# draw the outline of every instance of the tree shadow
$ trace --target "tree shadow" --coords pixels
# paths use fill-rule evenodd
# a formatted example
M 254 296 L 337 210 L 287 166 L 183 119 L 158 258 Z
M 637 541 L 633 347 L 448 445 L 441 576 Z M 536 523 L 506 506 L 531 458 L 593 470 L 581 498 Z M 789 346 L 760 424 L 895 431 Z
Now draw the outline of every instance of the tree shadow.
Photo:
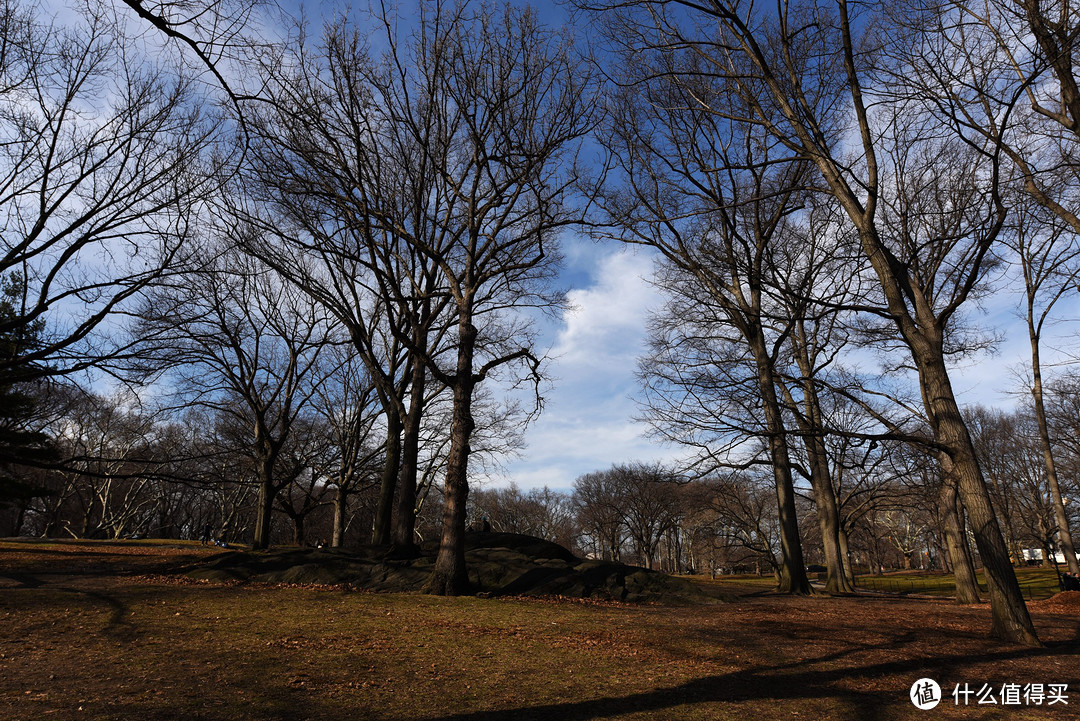
M 805 700 L 839 698 L 854 711 L 853 717 L 870 721 L 894 717 L 898 704 L 908 704 L 906 696 L 878 692 L 851 690 L 834 684 L 855 679 L 875 680 L 887 675 L 908 675 L 913 680 L 924 677 L 946 680 L 957 678 L 958 669 L 974 660 L 967 654 L 941 655 L 856 666 L 810 669 L 806 666 L 834 663 L 852 654 L 865 651 L 897 649 L 911 640 L 911 634 L 902 634 L 888 643 L 868 644 L 805 660 L 769 666 L 762 666 L 700 678 L 672 687 L 620 696 L 510 709 L 489 710 L 446 715 L 427 721 L 498 721 L 509 718 L 525 721 L 554 719 L 578 721 L 616 717 L 635 713 L 663 711 L 686 705 L 776 700 Z M 1003 661 L 1080 653 L 1080 645 L 1075 640 L 1049 643 L 1043 648 L 1013 648 L 979 656 L 978 662 Z M 948 692 L 943 686 L 944 701 L 948 701 Z
M 27 572 L 7 571 L 0 574 L 0 578 L 6 578 L 15 582 L 15 586 L 9 586 L 8 589 L 35 589 L 42 586 L 46 583 L 36 575 Z

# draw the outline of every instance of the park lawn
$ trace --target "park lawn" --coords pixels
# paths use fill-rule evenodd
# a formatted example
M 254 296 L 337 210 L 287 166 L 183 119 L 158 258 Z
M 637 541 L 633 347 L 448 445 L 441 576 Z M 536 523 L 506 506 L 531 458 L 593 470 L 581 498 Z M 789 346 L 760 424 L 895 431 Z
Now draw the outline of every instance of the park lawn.
M 895 598 L 791 598 L 753 593 L 724 604 L 690 607 L 639 606 L 562 600 L 453 598 L 353 592 L 341 588 L 193 583 L 165 571 L 213 552 L 195 546 L 153 547 L 64 544 L 3 544 L 0 552 L 0 719 L 107 719 L 149 721 L 172 719 L 420 719 L 452 721 L 494 721 L 498 719 L 898 719 L 922 717 L 907 699 L 914 680 L 933 676 L 950 693 L 955 684 L 1068 683 L 1073 691 L 1069 707 L 956 707 L 950 698 L 933 712 L 936 718 L 1075 718 L 1080 701 L 1080 627 L 1076 610 L 1031 606 L 1046 649 L 1027 649 L 987 640 L 988 608 L 941 601 Z
M 911 593 L 950 597 L 955 595 L 955 578 L 953 574 L 944 574 L 920 572 L 903 572 L 884 575 L 867 575 L 857 577 L 857 588 L 904 594 Z M 1053 568 L 1024 567 L 1014 569 L 1025 600 L 1040 600 L 1048 598 L 1060 590 L 1057 571 Z M 981 590 L 985 593 L 987 589 L 984 569 L 979 569 L 976 575 Z

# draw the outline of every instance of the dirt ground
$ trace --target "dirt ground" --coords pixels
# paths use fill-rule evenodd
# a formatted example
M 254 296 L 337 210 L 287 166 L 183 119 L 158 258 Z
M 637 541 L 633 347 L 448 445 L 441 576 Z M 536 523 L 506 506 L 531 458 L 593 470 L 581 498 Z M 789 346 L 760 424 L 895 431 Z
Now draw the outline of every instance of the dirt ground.
M 989 608 L 910 598 L 790 598 L 761 593 L 760 586 L 728 586 L 738 597 L 721 605 L 669 607 L 546 599 L 437 598 L 418 595 L 357 593 L 335 587 L 191 582 L 177 572 L 216 550 L 185 544 L 0 541 L 0 719 L 105 719 L 147 721 L 174 719 L 423 719 L 443 721 L 495 721 L 499 719 L 926 719 L 1080 719 L 1080 593 L 1064 594 L 1028 605 L 1045 646 L 1034 650 L 987 639 Z M 936 680 L 944 698 L 936 708 L 922 712 L 908 699 L 912 685 L 924 677 Z

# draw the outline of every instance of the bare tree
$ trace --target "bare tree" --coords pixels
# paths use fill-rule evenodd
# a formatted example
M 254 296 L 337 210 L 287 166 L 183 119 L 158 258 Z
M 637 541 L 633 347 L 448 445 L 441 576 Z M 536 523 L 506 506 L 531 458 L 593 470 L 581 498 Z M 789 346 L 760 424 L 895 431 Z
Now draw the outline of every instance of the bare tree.
M 320 419 L 320 429 L 327 441 L 324 455 L 311 461 L 324 483 L 335 487 L 332 547 L 340 547 L 344 540 L 349 496 L 362 491 L 380 475 L 379 463 L 384 460 L 385 444 L 376 443 L 376 425 L 380 420 L 382 407 L 378 400 L 375 387 L 363 364 L 357 359 L 355 348 L 349 345 L 334 347 L 323 353 L 320 362 L 334 364 L 333 370 L 325 374 L 326 380 L 317 387 L 313 403 L 315 412 Z
M 1031 351 L 1031 394 L 1048 486 L 1052 498 L 1059 542 L 1071 572 L 1080 574 L 1080 569 L 1064 503 L 1047 415 L 1043 384 L 1042 343 L 1044 332 L 1053 319 L 1052 314 L 1060 301 L 1070 297 L 1080 275 L 1080 245 L 1074 232 L 1036 204 L 1017 202 L 1014 211 L 1015 227 L 1012 245 L 1024 279 L 1025 313 Z
M 107 318 L 131 309 L 145 286 L 168 274 L 192 234 L 199 200 L 214 187 L 213 173 L 205 173 L 208 154 L 220 134 L 215 120 L 200 108 L 200 98 L 191 78 L 177 76 L 149 57 L 106 7 L 91 3 L 72 26 L 44 22 L 33 10 L 8 1 L 0 9 L 0 50 L 4 60 L 0 76 L 0 121 L 5 139 L 0 154 L 0 223 L 4 229 L 0 261 L 0 277 L 18 272 L 23 291 L 9 316 L 0 319 L 0 335 L 46 321 L 39 343 L 16 355 L 0 359 L 0 375 L 13 380 L 61 375 L 104 365 L 129 350 L 108 331 Z
M 621 490 L 623 523 L 634 546 L 638 562 L 647 568 L 652 568 L 657 560 L 658 548 L 665 534 L 674 528 L 681 513 L 679 487 L 673 474 L 659 465 L 631 464 L 614 466 L 609 472 L 614 476 L 613 481 Z
M 852 402 L 843 396 L 828 397 L 829 376 L 850 343 L 852 316 L 844 310 L 859 299 L 860 274 L 852 274 L 854 249 L 841 224 L 836 223 L 837 207 L 825 198 L 810 199 L 804 226 L 793 228 L 773 252 L 767 282 L 775 288 L 780 300 L 777 317 L 771 321 L 777 333 L 787 337 L 794 363 L 788 379 L 778 380 L 778 387 L 798 428 L 806 460 L 803 471 L 812 488 L 826 565 L 826 591 L 832 593 L 852 592 L 854 579 L 848 571 L 841 541 L 842 527 L 832 466 L 844 463 L 843 457 L 830 458 L 828 435 L 842 435 L 851 428 L 836 422 L 834 416 L 844 417 L 843 409 Z
M 619 25 L 636 39 L 692 49 L 701 60 L 701 73 L 724 79 L 741 104 L 733 105 L 727 96 L 703 99 L 715 114 L 766 129 L 771 137 L 814 166 L 855 230 L 867 264 L 879 284 L 882 307 L 873 311 L 889 322 L 911 356 L 947 479 L 956 482 L 987 571 L 993 615 L 992 634 L 1005 640 L 1035 645 L 1038 639 L 1022 597 L 968 432 L 952 390 L 946 357 L 958 345 L 954 327 L 957 313 L 984 284 L 1007 213 L 994 180 L 1000 169 L 987 143 L 971 145 L 968 137 L 942 136 L 933 100 L 923 95 L 890 94 L 922 47 L 908 35 L 898 37 L 886 56 L 881 47 L 890 37 L 884 15 L 874 15 L 875 23 L 853 22 L 847 1 L 806 6 L 783 3 L 769 10 L 734 0 L 727 2 L 643 2 L 626 4 L 632 21 Z M 964 153 L 965 163 L 940 163 L 943 153 Z M 849 130 L 857 139 L 856 158 L 841 136 Z M 891 216 L 907 221 L 899 226 L 885 221 Z M 634 32 L 648 27 L 648 37 Z
M 715 527 L 729 554 L 734 550 L 741 549 L 745 555 L 738 555 L 736 565 L 741 565 L 741 561 L 753 559 L 759 573 L 764 563 L 778 579 L 783 565 L 779 524 L 776 514 L 770 511 L 770 480 L 757 468 L 702 480 L 708 493 L 708 509 L 716 518 Z
M 511 483 L 508 487 L 488 490 L 480 489 L 471 494 L 473 527 L 490 525 L 492 531 L 518 533 L 535 536 L 570 548 L 573 542 L 574 530 L 574 511 L 569 495 L 543 487 L 522 492 L 516 484 Z
M 243 89 L 245 78 L 237 73 L 242 59 L 253 47 L 265 43 L 259 40 L 255 20 L 261 11 L 270 9 L 274 4 L 263 0 L 250 1 L 238 0 L 209 0 L 195 3 L 184 0 L 120 0 L 137 16 L 151 26 L 166 39 L 176 44 L 181 51 L 174 56 L 187 60 L 191 56 L 193 69 L 210 75 L 237 111 L 240 122 L 244 123 L 243 101 L 258 97 Z
M 1031 408 L 1005 412 L 978 406 L 964 410 L 971 419 L 977 449 L 989 480 L 1015 562 L 1021 566 L 1025 559 L 1024 549 L 1039 548 L 1048 556 L 1055 556 L 1058 548 L 1068 557 L 1058 523 L 1055 496 L 1045 462 L 1045 451 L 1040 438 L 1041 431 L 1035 414 Z
M 1068 3 L 1045 3 L 1033 0 L 975 2 L 960 0 L 938 3 L 910 0 L 898 4 L 890 19 L 896 37 L 921 38 L 913 49 L 909 41 L 897 46 L 910 48 L 906 71 L 896 80 L 932 101 L 940 118 L 960 135 L 999 158 L 1002 164 L 1001 181 L 1047 211 L 1075 232 L 1080 232 L 1080 196 L 1077 192 L 1078 166 L 1074 158 L 1080 138 L 1080 92 L 1076 75 L 1077 33 L 1080 23 L 1074 7 Z
M 268 547 L 272 508 L 277 493 L 303 470 L 295 463 L 287 463 L 283 452 L 293 439 L 294 425 L 309 404 L 321 378 L 313 377 L 320 351 L 333 339 L 321 308 L 280 280 L 269 269 L 239 252 L 215 250 L 212 245 L 206 249 L 207 261 L 184 277 L 182 282 L 158 286 L 143 308 L 137 330 L 142 340 L 141 362 L 147 373 L 167 372 L 184 400 L 233 416 L 237 424 L 251 430 L 250 447 L 259 489 L 258 516 L 255 527 L 254 547 Z
M 685 334 L 693 342 L 707 336 L 722 336 L 735 357 L 742 357 L 746 379 L 753 389 L 753 415 L 765 418 L 757 432 L 766 440 L 769 461 L 773 467 L 784 549 L 780 588 L 783 592 L 810 593 L 799 540 L 788 432 L 777 388 L 781 349 L 790 333 L 790 326 L 773 329 L 768 275 L 781 238 L 792 231 L 791 217 L 803 202 L 809 167 L 759 126 L 728 121 L 729 113 L 747 112 L 727 80 L 701 66 L 701 58 L 692 49 L 665 44 L 643 46 L 633 41 L 621 46 L 619 70 L 614 79 L 622 88 L 613 94 L 605 142 L 617 172 L 615 185 L 601 190 L 601 202 L 610 222 L 621 229 L 621 240 L 652 246 L 662 253 L 666 271 L 659 276 L 662 289 L 680 300 L 668 317 L 690 317 L 696 325 Z M 712 111 L 720 99 L 732 108 L 725 114 Z M 677 344 L 678 330 L 667 337 Z M 672 347 L 675 358 L 685 351 Z
M 671 471 L 657 464 L 630 463 L 613 465 L 610 469 L 586 474 L 576 480 L 573 501 L 582 530 L 592 537 L 593 544 L 599 547 L 600 555 L 607 560 L 619 560 L 624 538 L 631 543 L 635 561 L 650 569 L 660 561 L 659 549 L 666 537 L 677 530 L 684 508 L 683 484 Z
M 500 368 L 524 363 L 530 377 L 538 378 L 539 362 L 522 308 L 555 308 L 560 298 L 548 285 L 558 257 L 554 252 L 557 231 L 579 217 L 565 202 L 573 178 L 564 156 L 589 128 L 588 77 L 563 40 L 544 29 L 531 11 L 478 9 L 474 16 L 448 12 L 434 4 L 424 6 L 412 44 L 414 82 L 410 82 L 419 107 L 436 114 L 439 135 L 428 134 L 431 124 L 404 123 L 416 156 L 438 180 L 432 202 L 437 236 L 407 236 L 406 242 L 434 262 L 451 301 L 456 357 L 451 368 L 442 367 L 427 351 L 422 356 L 433 376 L 452 390 L 452 416 L 440 550 L 427 591 L 454 595 L 467 589 L 463 540 L 472 434 L 476 427 L 472 402 L 477 387 Z
M 378 65 L 368 55 L 362 34 L 349 22 L 344 20 L 327 26 L 322 45 L 312 48 L 302 33 L 286 47 L 260 55 L 258 68 L 269 88 L 266 101 L 255 106 L 251 126 L 256 141 L 242 182 L 250 192 L 253 203 L 224 209 L 248 239 L 245 249 L 275 268 L 287 280 L 324 306 L 346 329 L 375 386 L 385 417 L 385 461 L 372 539 L 378 545 L 393 542 L 400 554 L 413 552 L 419 443 L 425 406 L 442 388 L 431 386 L 424 354 L 437 357 L 449 328 L 445 309 L 450 301 L 434 262 L 401 238 L 437 236 L 441 232 L 431 219 L 428 205 L 438 178 L 417 154 L 401 113 L 424 112 L 410 106 L 409 81 L 391 59 Z
M 581 476 L 575 480 L 572 501 L 585 542 L 601 559 L 609 561 L 620 561 L 623 543 L 626 535 L 623 513 L 621 509 L 622 493 L 614 475 L 608 471 L 596 471 Z

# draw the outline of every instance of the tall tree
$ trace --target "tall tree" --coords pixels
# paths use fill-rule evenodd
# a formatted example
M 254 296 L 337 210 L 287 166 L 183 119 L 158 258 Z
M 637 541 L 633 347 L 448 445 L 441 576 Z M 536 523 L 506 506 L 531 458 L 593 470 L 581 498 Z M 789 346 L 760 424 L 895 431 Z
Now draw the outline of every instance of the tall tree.
M 475 392 L 490 375 L 513 364 L 524 365 L 530 378 L 538 379 L 539 363 L 524 308 L 556 308 L 561 298 L 549 285 L 558 258 L 555 247 L 558 231 L 580 217 L 566 201 L 574 175 L 567 156 L 590 127 L 589 74 L 560 37 L 543 28 L 535 14 L 527 10 L 479 8 L 474 11 L 449 11 L 437 3 L 424 3 L 410 47 L 410 117 L 422 110 L 428 120 L 422 123 L 395 121 L 405 132 L 416 159 L 438 180 L 427 203 L 437 234 L 419 236 L 402 234 L 406 243 L 434 263 L 450 301 L 455 358 L 451 369 L 443 366 L 426 349 L 418 348 L 429 372 L 452 392 L 452 415 L 440 549 L 427 590 L 439 594 L 459 594 L 468 588 L 463 545 L 471 443 L 476 424 L 473 407 Z M 406 54 L 394 54 L 404 74 Z
M 267 99 L 252 110 L 253 149 L 242 181 L 253 203 L 225 208 L 247 239 L 246 250 L 274 267 L 280 275 L 326 308 L 346 329 L 375 386 L 385 417 L 385 459 L 372 541 L 378 544 L 394 543 L 400 553 L 413 551 L 419 445 L 425 407 L 442 388 L 429 383 L 427 356 L 434 359 L 447 346 L 449 294 L 442 285 L 436 263 L 402 238 L 437 238 L 441 231 L 432 220 L 428 201 L 437 194 L 438 177 L 415 147 L 415 136 L 437 138 L 440 129 L 428 106 L 413 107 L 413 79 L 404 56 L 395 61 L 396 37 L 389 35 L 390 57 L 380 64 L 370 59 L 364 37 L 351 21 L 345 19 L 327 25 L 321 45 L 313 48 L 302 34 L 285 46 L 258 56 L 258 67 L 268 86 Z M 391 27 L 385 11 L 380 21 Z
M 1063 498 L 1047 414 L 1043 378 L 1042 347 L 1044 334 L 1057 304 L 1062 300 L 1070 297 L 1080 275 L 1080 242 L 1077 235 L 1053 216 L 1048 218 L 1045 209 L 1033 203 L 1016 203 L 1012 245 L 1024 279 L 1024 316 L 1027 324 L 1031 355 L 1031 394 L 1048 486 L 1051 494 L 1059 542 L 1071 572 L 1080 574 L 1080 568 Z
M 813 165 L 857 233 L 865 260 L 880 286 L 882 307 L 875 312 L 891 324 L 911 356 L 947 479 L 954 480 L 970 518 L 978 548 L 986 568 L 993 615 L 992 635 L 1012 642 L 1038 644 L 966 426 L 955 397 L 946 360 L 957 339 L 951 329 L 961 308 L 983 284 L 1007 213 L 993 178 L 1000 168 L 985 147 L 961 146 L 968 138 L 942 137 L 933 100 L 924 95 L 898 96 L 888 92 L 910 67 L 912 36 L 900 36 L 888 47 L 887 16 L 852 17 L 853 9 L 846 0 L 808 6 L 785 3 L 766 9 L 736 0 L 701 3 L 672 1 L 628 3 L 631 22 L 619 26 L 633 35 L 636 28 L 650 29 L 644 41 L 691 48 L 701 60 L 701 73 L 724 79 L 740 103 L 733 106 L 727 97 L 703 100 L 720 118 L 736 115 L 741 122 L 766 129 L 771 137 Z M 941 162 L 942 153 L 956 153 L 966 147 L 963 164 Z M 857 137 L 855 159 L 847 137 Z
M 802 203 L 808 166 L 754 125 L 734 123 L 710 110 L 709 103 L 737 103 L 723 79 L 700 72 L 695 53 L 664 47 L 644 54 L 637 45 L 624 49 L 617 79 L 624 89 L 614 95 L 605 141 L 623 185 L 601 190 L 601 202 L 611 223 L 622 228 L 621 239 L 659 249 L 666 269 L 659 277 L 659 285 L 676 300 L 668 319 L 681 318 L 694 325 L 684 333 L 690 345 L 721 336 L 745 368 L 753 390 L 753 415 L 764 417 L 760 430 L 775 477 L 777 500 L 783 543 L 783 565 L 779 587 L 782 592 L 810 593 L 798 528 L 788 431 L 778 390 L 780 355 L 792 328 L 773 329 L 768 278 L 780 238 L 792 229 L 790 217 Z M 674 360 L 691 349 L 678 348 L 680 332 L 664 334 L 676 345 L 665 356 Z M 688 392 L 692 403 L 697 399 L 692 388 Z
M 621 551 L 626 533 L 621 505 L 622 495 L 613 473 L 607 470 L 587 473 L 574 480 L 572 501 L 581 531 L 596 554 L 604 560 L 617 562 L 621 560 Z
M 352 345 L 335 347 L 322 354 L 321 363 L 333 363 L 333 371 L 326 374 L 326 380 L 318 386 L 313 404 L 327 442 L 324 457 L 313 464 L 324 482 L 335 487 L 332 547 L 340 547 L 343 543 L 347 521 L 349 497 L 360 492 L 380 475 L 379 464 L 386 446 L 376 441 L 376 426 L 382 414 L 375 387 Z
M 827 436 L 842 430 L 828 415 L 828 405 L 848 405 L 844 398 L 826 399 L 827 375 L 849 343 L 851 317 L 843 310 L 855 300 L 859 277 L 851 274 L 851 254 L 855 250 L 835 221 L 836 206 L 819 197 L 817 204 L 811 199 L 803 227 L 792 228 L 772 255 L 768 280 L 780 299 L 777 315 L 771 322 L 788 340 L 795 367 L 777 385 L 798 428 L 807 466 L 804 470 L 813 492 L 826 566 L 826 591 L 833 593 L 852 592 L 853 585 L 845 571 L 846 559 L 841 547 L 841 522 L 832 466 L 844 459 L 830 459 Z
M 317 376 L 319 354 L 334 338 L 322 308 L 287 284 L 259 262 L 235 250 L 209 247 L 205 250 L 206 261 L 175 283 L 158 285 L 141 310 L 136 332 L 140 335 L 142 368 L 149 374 L 168 373 L 184 402 L 190 402 L 232 416 L 237 424 L 250 430 L 249 445 L 259 492 L 253 547 L 266 549 L 270 542 L 271 515 L 276 494 L 303 470 L 282 453 L 293 439 L 297 419 L 306 411 L 322 378 Z

